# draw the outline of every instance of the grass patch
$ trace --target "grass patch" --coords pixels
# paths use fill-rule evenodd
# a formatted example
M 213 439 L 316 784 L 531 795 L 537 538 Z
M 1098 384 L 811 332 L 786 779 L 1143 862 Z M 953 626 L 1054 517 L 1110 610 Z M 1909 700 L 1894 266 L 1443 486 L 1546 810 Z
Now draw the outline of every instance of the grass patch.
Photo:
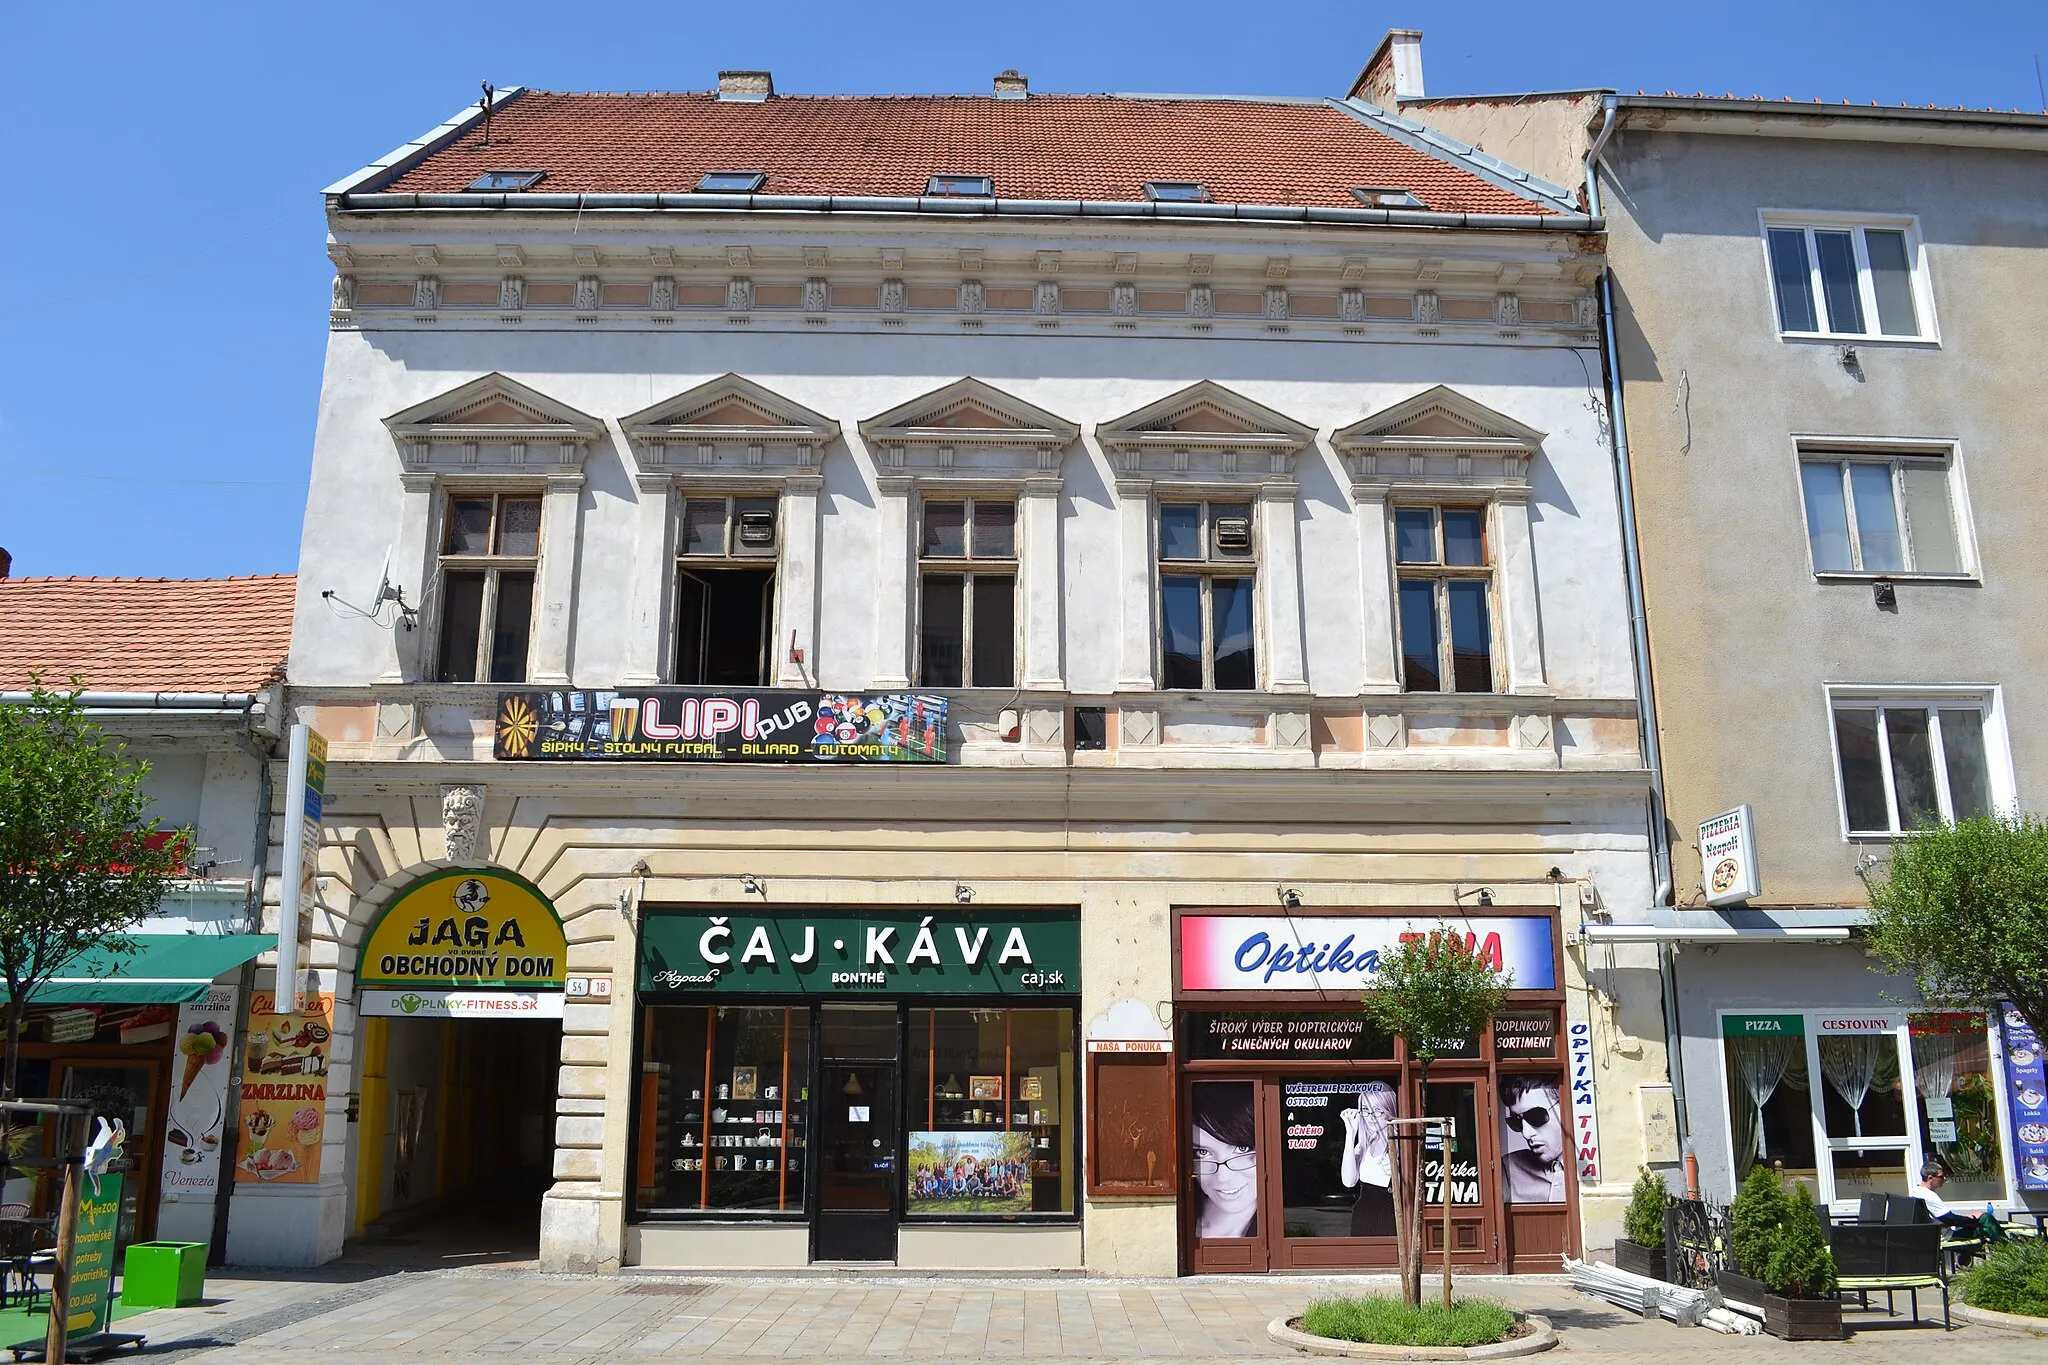
M 1964 1301 L 1973 1306 L 1997 1312 L 2048 1318 L 2048 1245 L 2036 1240 L 2026 1242 L 2014 1241 L 1998 1247 L 1956 1278 Z
M 1439 1346 L 1472 1346 L 1489 1344 L 1505 1339 L 1516 1324 L 1513 1314 L 1499 1305 L 1481 1300 L 1457 1300 L 1448 1314 L 1435 1302 L 1411 1309 L 1397 1298 L 1385 1296 L 1328 1298 L 1312 1304 L 1302 1316 L 1302 1329 L 1311 1334 L 1338 1340 L 1390 1345 Z

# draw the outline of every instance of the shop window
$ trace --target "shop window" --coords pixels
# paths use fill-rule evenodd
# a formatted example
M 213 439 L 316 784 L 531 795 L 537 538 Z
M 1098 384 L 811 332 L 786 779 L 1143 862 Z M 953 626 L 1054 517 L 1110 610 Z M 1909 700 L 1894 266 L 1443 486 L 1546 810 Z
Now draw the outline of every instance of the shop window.
M 1015 502 L 980 499 L 927 501 L 923 504 L 919 580 L 919 685 L 927 687 L 1011 687 L 1015 685 L 1016 583 Z
M 1258 1237 L 1258 1195 L 1261 1171 L 1258 1150 L 1257 1085 L 1250 1081 L 1198 1081 L 1191 1085 L 1191 1162 L 1196 1186 L 1193 1211 L 1195 1236 L 1202 1240 Z
M 1567 1128 L 1561 1102 L 1561 1077 L 1556 1073 L 1502 1073 L 1497 1084 L 1503 1196 L 1510 1205 L 1561 1204 L 1566 1201 L 1565 1161 Z
M 526 678 L 541 527 L 541 499 L 527 495 L 490 494 L 450 498 L 440 553 L 438 681 L 446 682 L 523 682 Z
M 1786 1175 L 1815 1184 L 1817 1175 L 1803 1025 L 1799 1015 L 1780 1016 L 1727 1016 L 1724 1020 L 1724 1051 L 1729 1090 L 1729 1109 L 1735 1180 L 1738 1186 L 1757 1162 L 1781 1163 Z M 1737 1034 L 1735 1030 L 1765 1020 L 1774 1031 Z
M 1285 1149 L 1281 1162 L 1283 1235 L 1290 1238 L 1393 1237 L 1394 1231 L 1392 1152 L 1388 1122 L 1398 1111 L 1398 1077 L 1390 1073 L 1385 1079 L 1289 1078 L 1281 1084 Z
M 804 1208 L 806 1115 L 810 1041 L 809 1011 L 801 1008 L 713 1006 L 647 1009 L 638 1116 L 636 1199 L 641 1212 L 698 1211 L 798 1212 Z
M 1921 1160 L 1939 1161 L 1949 1175 L 1941 1196 L 1952 1203 L 2006 1199 L 2007 1193 L 1998 1115 L 1998 1097 L 1992 1077 L 1986 1017 L 1978 1014 L 1915 1014 L 1908 1023 L 1916 1106 L 1921 1137 Z
M 1076 1192 L 1073 1166 L 1074 1062 L 1074 1012 L 1067 1009 L 912 1009 L 909 1015 L 908 1153 L 904 1210 L 910 1216 L 962 1217 L 1074 1213 Z
M 1450 1202 L 1454 1206 L 1476 1206 L 1482 1202 L 1479 1176 L 1476 1109 L 1476 1085 L 1471 1081 L 1432 1083 L 1426 1089 L 1424 1112 L 1426 1117 L 1450 1120 L 1449 1185 Z M 1444 1153 L 1438 1148 L 1426 1152 L 1423 1168 L 1426 1203 L 1441 1206 L 1444 1200 Z
M 1495 692 L 1493 659 L 1490 555 L 1486 531 L 1486 509 L 1478 507 L 1403 507 L 1395 508 L 1395 550 L 1404 690 L 1412 692 Z
M 725 687 L 768 685 L 778 532 L 776 497 L 755 497 L 692 497 L 684 500 L 679 537 L 677 573 L 677 632 L 674 681 L 683 685 Z
M 1254 597 L 1256 561 L 1250 504 L 1191 502 L 1160 504 L 1158 516 L 1158 552 L 1160 579 L 1161 687 L 1172 690 L 1250 690 L 1257 687 Z

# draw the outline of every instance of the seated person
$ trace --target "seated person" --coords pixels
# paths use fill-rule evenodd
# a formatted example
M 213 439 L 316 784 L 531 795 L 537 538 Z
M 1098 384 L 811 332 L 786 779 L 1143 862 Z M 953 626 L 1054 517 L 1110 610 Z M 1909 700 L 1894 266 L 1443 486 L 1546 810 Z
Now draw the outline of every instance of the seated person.
M 1912 1189 L 1912 1197 L 1921 1201 L 1932 1219 L 1954 1233 L 1974 1233 L 1979 1226 L 1977 1217 L 1951 1210 L 1938 1193 L 1946 1181 L 1946 1172 L 1939 1163 L 1931 1161 L 1923 1164 L 1920 1183 Z

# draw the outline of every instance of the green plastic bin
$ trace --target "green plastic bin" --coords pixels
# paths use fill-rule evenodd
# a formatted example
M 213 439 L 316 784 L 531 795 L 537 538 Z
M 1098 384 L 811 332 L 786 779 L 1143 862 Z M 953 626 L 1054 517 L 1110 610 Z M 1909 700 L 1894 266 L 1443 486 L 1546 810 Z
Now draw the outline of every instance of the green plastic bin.
M 144 1308 L 181 1307 L 199 1304 L 204 1296 L 206 1263 L 209 1247 L 202 1243 L 159 1241 L 132 1244 L 126 1249 L 120 1301 L 127 1307 Z

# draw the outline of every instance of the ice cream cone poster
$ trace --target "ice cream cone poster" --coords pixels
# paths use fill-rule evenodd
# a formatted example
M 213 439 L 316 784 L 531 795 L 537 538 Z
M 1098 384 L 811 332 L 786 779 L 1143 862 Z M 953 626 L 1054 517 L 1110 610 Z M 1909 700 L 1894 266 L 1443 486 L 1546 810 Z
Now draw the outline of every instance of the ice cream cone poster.
M 270 992 L 255 992 L 252 999 L 242 1066 L 239 1157 L 235 1174 L 236 1183 L 318 1183 L 325 1135 L 328 1061 L 331 1051 L 334 998 L 330 993 L 307 998 L 307 1009 L 280 1015 L 273 1012 L 276 997 Z
M 201 1000 L 181 1005 L 176 1016 L 169 1112 L 161 1169 L 161 1194 L 165 1200 L 212 1200 L 217 1186 L 227 1097 L 236 1066 L 230 1050 L 238 992 L 237 987 L 216 985 Z

